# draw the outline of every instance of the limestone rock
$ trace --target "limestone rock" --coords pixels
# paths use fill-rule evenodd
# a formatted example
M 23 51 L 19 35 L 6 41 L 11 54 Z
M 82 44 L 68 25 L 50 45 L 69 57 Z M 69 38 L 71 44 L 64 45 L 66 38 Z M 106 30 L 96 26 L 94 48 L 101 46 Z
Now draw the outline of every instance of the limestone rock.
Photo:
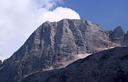
M 114 43 L 121 45 L 122 39 L 124 42 L 124 34 L 123 30 L 119 27 L 115 29 L 112 33 L 112 40 L 110 40 L 110 37 L 108 33 L 98 25 L 89 21 L 79 20 L 73 20 L 65 19 L 58 22 L 46 22 L 42 24 L 39 28 L 37 28 L 27 40 L 21 48 L 17 51 L 8 59 L 4 61 L 0 69 L 1 69 L 0 72 L 0 82 L 18 82 L 24 78 L 34 73 L 40 72 L 41 71 L 45 71 L 63 68 L 73 62 L 79 59 L 87 56 L 87 54 L 94 53 L 107 49 L 108 49 L 112 47 L 117 47 L 115 46 L 117 45 L 113 46 L 113 42 Z M 125 41 L 127 41 L 126 38 Z
M 125 33 L 121 26 L 116 27 L 113 31 L 112 31 L 110 36 L 112 41 L 118 44 L 122 45 L 125 34 Z
M 128 47 L 128 31 L 125 35 L 123 44 L 125 44 L 123 45 Z
M 45 71 L 53 69 L 57 69 L 62 68 L 69 64 L 77 59 L 79 59 L 77 55 L 80 54 L 85 54 L 86 57 L 86 53 L 94 53 L 105 49 L 109 47 L 108 46 L 109 38 L 107 34 L 101 27 L 96 24 L 87 21 L 79 20 L 73 20 L 65 19 L 58 22 L 46 22 L 41 25 L 28 39 L 23 46 L 8 59 L 7 60 L 3 62 L 3 70 L 0 70 L 0 78 L 4 78 L 2 79 L 0 79 L 0 82 L 15 82 L 19 81 L 23 78 L 27 76 L 32 73 L 34 73 L 40 71 Z
M 128 82 L 128 48 L 123 47 L 121 48 L 118 47 L 113 49 L 102 51 L 100 52 L 87 57 L 87 58 L 79 60 L 71 64 L 65 68 L 63 69 L 55 70 L 44 72 L 38 72 L 27 77 L 22 80 L 21 82 Z

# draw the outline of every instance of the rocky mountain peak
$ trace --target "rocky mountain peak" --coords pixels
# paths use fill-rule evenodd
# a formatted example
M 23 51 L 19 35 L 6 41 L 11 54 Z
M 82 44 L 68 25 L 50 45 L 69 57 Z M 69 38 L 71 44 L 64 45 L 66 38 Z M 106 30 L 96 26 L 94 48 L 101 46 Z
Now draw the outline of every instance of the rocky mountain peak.
M 116 43 L 121 45 L 123 41 L 125 35 L 125 31 L 123 30 L 121 26 L 116 27 L 112 32 L 111 31 L 110 37 L 112 41 Z
M 123 31 L 119 28 L 113 31 L 111 35 L 112 35 L 112 40 L 110 40 L 110 38 L 107 32 L 104 30 L 98 25 L 94 23 L 89 21 L 79 20 L 74 19 L 74 20 L 65 19 L 58 22 L 48 22 L 48 21 L 44 23 L 32 33 L 32 34 L 27 40 L 21 48 L 13 54 L 10 58 L 3 62 L 2 67 L 2 69 L 0 69 L 0 78 L 4 78 L 2 79 L 0 79 L 0 82 L 17 82 L 21 80 L 23 78 L 33 73 L 35 73 L 41 71 L 48 71 L 48 70 L 64 68 L 64 67 L 77 60 L 85 57 L 93 53 L 95 53 L 103 50 L 108 49 L 116 46 L 113 46 L 113 42 L 114 44 L 116 39 L 117 41 L 117 36 L 120 36 L 121 38 L 120 37 L 119 41 L 121 40 L 122 42 L 122 37 L 121 37 L 122 34 L 123 36 Z M 120 30 L 121 32 L 121 34 L 120 35 Z
M 117 26 L 114 30 L 113 32 L 118 33 L 120 36 L 125 34 L 125 32 L 122 27 L 123 26 Z
M 120 38 L 124 36 L 125 35 L 125 31 L 123 30 L 122 26 L 120 26 L 116 27 L 113 31 L 114 37 L 115 37 L 118 38 L 116 37 Z

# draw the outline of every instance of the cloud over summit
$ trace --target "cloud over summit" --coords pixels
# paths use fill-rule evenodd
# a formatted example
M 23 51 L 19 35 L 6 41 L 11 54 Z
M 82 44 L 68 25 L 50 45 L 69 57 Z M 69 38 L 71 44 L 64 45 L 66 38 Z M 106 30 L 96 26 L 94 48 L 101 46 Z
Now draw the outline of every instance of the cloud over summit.
M 0 35 L 0 59 L 2 59 L 2 60 L 9 57 L 11 55 L 20 47 L 33 31 L 41 24 L 46 21 L 58 21 L 64 18 L 75 19 L 80 19 L 80 17 L 78 13 L 73 10 L 69 8 L 59 7 L 58 5 L 59 3 L 63 3 L 63 0 L 0 0 Z

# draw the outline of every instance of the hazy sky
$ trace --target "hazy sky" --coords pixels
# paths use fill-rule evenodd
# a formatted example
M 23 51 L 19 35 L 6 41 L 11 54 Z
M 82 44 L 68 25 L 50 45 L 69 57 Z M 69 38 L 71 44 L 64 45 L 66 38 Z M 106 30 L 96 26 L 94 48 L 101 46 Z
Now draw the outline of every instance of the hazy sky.
M 80 18 L 84 20 L 90 20 L 98 24 L 103 26 L 106 29 L 110 29 L 114 28 L 119 25 L 122 25 L 124 29 L 128 29 L 128 5 L 128 0 L 0 0 L 0 45 L 0 59 L 5 59 L 11 56 L 25 41 L 30 35 L 39 25 L 48 20 L 49 21 L 58 21 L 64 18 L 75 19 L 80 19 Z

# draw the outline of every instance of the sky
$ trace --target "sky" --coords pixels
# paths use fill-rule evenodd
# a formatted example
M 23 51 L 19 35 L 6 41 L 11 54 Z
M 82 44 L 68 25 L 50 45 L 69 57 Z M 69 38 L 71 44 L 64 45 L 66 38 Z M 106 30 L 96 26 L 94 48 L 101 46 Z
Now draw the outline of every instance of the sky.
M 65 0 L 65 2 L 64 6 L 68 7 L 73 9 L 80 14 L 81 18 L 81 19 L 86 20 L 90 20 L 100 25 L 102 25 L 105 29 L 109 30 L 114 28 L 118 26 L 119 25 L 120 25 L 126 30 L 128 30 L 128 0 Z
M 127 24 L 128 18 L 128 4 L 127 6 L 128 0 L 0 0 L 0 45 L 0 60 L 3 60 L 8 58 L 16 51 L 17 51 L 35 29 L 44 22 L 47 21 L 52 21 L 50 22 L 57 21 L 58 21 L 65 18 L 72 19 L 76 19 L 89 20 L 96 23 L 100 25 L 104 28 L 108 30 L 112 29 L 119 25 L 121 25 L 122 26 L 124 30 L 128 30 L 128 22 Z

